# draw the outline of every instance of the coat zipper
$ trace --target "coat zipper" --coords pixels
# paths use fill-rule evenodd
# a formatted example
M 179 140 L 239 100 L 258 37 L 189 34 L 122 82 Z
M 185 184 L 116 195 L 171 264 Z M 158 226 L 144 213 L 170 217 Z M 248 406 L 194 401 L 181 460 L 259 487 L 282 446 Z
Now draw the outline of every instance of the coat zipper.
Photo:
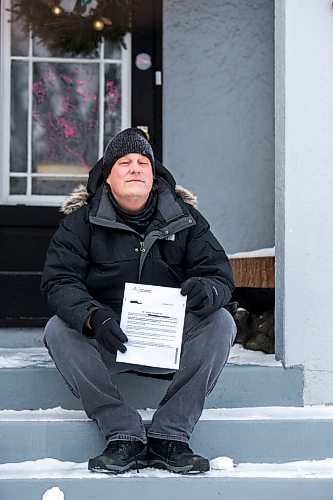
M 141 254 L 140 259 L 138 277 L 138 283 L 141 283 L 141 276 L 143 265 L 147 255 L 145 254 L 147 249 L 145 247 L 145 240 L 141 241 L 140 242 L 140 250 Z M 169 234 L 169 230 L 164 230 L 163 235 L 159 236 L 156 237 L 153 241 L 149 242 L 148 247 L 148 252 L 154 243 L 156 240 Z M 173 231 L 173 235 L 174 234 L 192 225 L 192 219 L 188 219 L 189 224 L 185 225 L 183 226 L 185 227 L 180 228 L 175 231 Z
M 146 251 L 144 247 L 144 241 L 140 241 L 140 251 L 143 253 Z

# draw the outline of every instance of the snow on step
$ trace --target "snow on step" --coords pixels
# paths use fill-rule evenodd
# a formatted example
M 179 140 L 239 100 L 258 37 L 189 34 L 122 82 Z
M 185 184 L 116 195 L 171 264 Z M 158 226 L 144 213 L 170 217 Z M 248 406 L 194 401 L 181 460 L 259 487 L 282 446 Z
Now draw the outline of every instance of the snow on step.
M 282 367 L 282 362 L 275 359 L 274 354 L 266 354 L 260 351 L 256 351 L 248 350 L 239 344 L 235 344 L 231 349 L 227 364 L 234 365 L 249 365 L 278 367 Z
M 35 368 L 44 367 L 49 367 L 53 368 L 54 364 L 48 353 L 47 349 L 44 347 L 31 347 L 27 348 L 0 348 L 0 368 L 18 368 L 37 367 Z
M 228 254 L 228 257 L 232 259 L 241 258 L 247 258 L 268 257 L 274 257 L 275 255 L 275 247 L 270 247 L 268 248 L 264 248 L 256 249 L 251 251 L 239 252 L 231 254 Z
M 234 408 L 204 409 L 200 421 L 223 420 L 269 420 L 273 419 L 280 420 L 328 420 L 333 419 L 333 406 L 317 405 L 319 406 L 291 407 L 282 407 L 278 406 L 272 407 L 256 407 Z M 50 409 L 28 410 L 0 410 L 0 421 L 48 421 L 52 422 L 67 421 L 85 421 L 89 420 L 84 411 L 68 410 L 60 407 Z M 139 412 L 144 420 L 150 421 L 156 409 L 140 409 Z
M 0 348 L 0 368 L 23 368 L 34 367 L 38 368 L 42 367 L 47 368 L 54 368 L 54 364 L 45 347 L 31 347 L 29 348 Z M 282 362 L 275 360 L 274 355 L 268 355 L 258 351 L 245 350 L 240 344 L 235 344 L 231 350 L 228 362 L 229 365 L 245 365 L 268 366 L 275 366 L 282 367 Z
M 52 487 L 43 494 L 42 500 L 64 500 L 64 493 L 57 487 Z
M 259 463 L 242 463 L 235 465 L 232 459 L 228 457 L 219 457 L 210 461 L 211 468 L 210 472 L 200 475 L 191 476 L 192 479 L 215 477 L 254 478 L 333 478 L 333 458 L 326 458 L 325 460 L 288 462 L 280 464 Z M 111 477 L 106 474 L 89 472 L 87 468 L 87 462 L 80 463 L 70 462 L 64 462 L 49 458 L 39 460 L 16 463 L 0 464 L 0 480 L 9 479 L 30 479 L 35 478 L 42 479 L 46 478 L 79 479 L 107 479 Z M 128 472 L 119 476 L 111 476 L 116 479 L 129 477 L 164 478 L 168 478 L 172 479 L 177 474 L 170 474 L 169 472 L 151 468 L 140 470 L 139 474 L 135 471 Z

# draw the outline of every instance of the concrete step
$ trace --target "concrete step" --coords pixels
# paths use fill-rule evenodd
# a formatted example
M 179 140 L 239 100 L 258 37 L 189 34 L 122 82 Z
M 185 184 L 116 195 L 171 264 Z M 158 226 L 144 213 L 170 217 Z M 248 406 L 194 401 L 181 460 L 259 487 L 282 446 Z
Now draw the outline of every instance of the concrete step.
M 309 464 L 302 462 L 281 464 L 280 466 L 265 464 L 239 464 L 235 469 L 228 459 L 219 459 L 218 464 L 222 464 L 222 468 L 211 462 L 212 470 L 204 475 L 192 476 L 181 476 L 148 468 L 137 473 L 133 472 L 118 476 L 112 476 L 88 473 L 86 463 L 70 463 L 62 464 L 56 461 L 39 461 L 34 463 L 0 466 L 0 488 L 2 500 L 41 500 L 46 498 L 70 500 L 99 500 L 113 498 L 124 500 L 131 498 L 138 500 L 178 500 L 207 498 L 211 499 L 236 500 L 240 499 L 253 500 L 275 500 L 295 498 L 305 500 L 328 500 L 332 498 L 333 484 L 333 460 Z
M 192 448 L 210 459 L 223 455 L 231 456 L 235 463 L 246 462 L 257 462 L 279 463 L 287 461 L 316 459 L 320 460 L 333 455 L 333 407 L 310 407 L 298 408 L 264 407 L 262 408 L 248 408 L 211 410 L 205 410 L 194 431 L 191 442 Z M 101 452 L 105 444 L 95 423 L 87 419 L 84 412 L 56 409 L 43 411 L 0 411 L 0 463 L 26 461 L 49 457 L 64 461 L 82 462 Z M 140 410 L 146 425 L 150 421 L 154 410 Z
M 29 327 L 25 327 L 7 328 L 0 327 L 0 348 L 12 348 L 41 347 L 43 346 L 43 328 L 34 327 L 34 328 Z
M 303 391 L 303 371 L 301 367 L 285 368 L 272 356 L 245 350 L 236 344 L 232 349 L 229 360 L 213 391 L 206 401 L 206 408 L 233 407 L 280 406 L 301 406 Z M 41 347 L 8 348 L 0 348 L 0 409 L 45 409 L 59 406 L 69 409 L 82 409 L 80 402 L 72 394 L 57 371 L 45 348 Z M 133 374 L 121 374 L 113 377 L 126 401 L 135 408 L 150 407 L 156 407 L 167 389 L 169 382 L 140 376 Z

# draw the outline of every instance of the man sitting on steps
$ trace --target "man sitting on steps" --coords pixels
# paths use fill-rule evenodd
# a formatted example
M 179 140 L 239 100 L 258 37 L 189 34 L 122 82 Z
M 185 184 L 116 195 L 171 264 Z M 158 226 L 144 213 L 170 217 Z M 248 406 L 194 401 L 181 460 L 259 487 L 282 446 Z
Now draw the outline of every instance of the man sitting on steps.
M 96 421 L 108 444 L 102 454 L 89 460 L 90 471 L 118 473 L 150 466 L 180 473 L 201 473 L 209 470 L 209 461 L 191 451 L 188 443 L 193 429 L 203 410 L 205 398 L 213 388 L 227 360 L 236 331 L 234 320 L 224 306 L 228 306 L 234 286 L 231 267 L 223 248 L 210 231 L 208 223 L 193 205 L 194 197 L 187 190 L 177 187 L 171 174 L 154 157 L 153 151 L 143 132 L 132 128 L 121 132 L 108 143 L 103 156 L 90 173 L 87 189 L 82 187 L 75 191 L 66 202 L 64 210 L 66 214 L 50 243 L 42 279 L 42 289 L 54 314 L 45 327 L 45 343 L 59 371 L 75 395 L 80 398 L 87 416 Z M 125 282 L 180 288 L 187 301 L 179 370 L 171 374 L 172 380 L 152 419 L 147 435 L 140 414 L 125 402 L 112 380 L 112 374 L 129 371 L 160 375 L 168 370 L 116 362 L 116 351 L 125 352 L 127 339 L 119 324 Z

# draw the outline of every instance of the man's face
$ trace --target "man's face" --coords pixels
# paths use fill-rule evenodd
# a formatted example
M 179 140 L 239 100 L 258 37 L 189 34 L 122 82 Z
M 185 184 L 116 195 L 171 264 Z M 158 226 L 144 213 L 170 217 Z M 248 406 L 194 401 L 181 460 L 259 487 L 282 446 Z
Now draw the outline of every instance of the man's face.
M 147 201 L 153 185 L 153 175 L 152 166 L 149 159 L 142 155 L 135 153 L 131 153 L 118 159 L 113 166 L 109 175 L 106 180 L 111 189 L 113 195 L 119 206 L 125 210 L 135 212 L 143 209 Z

